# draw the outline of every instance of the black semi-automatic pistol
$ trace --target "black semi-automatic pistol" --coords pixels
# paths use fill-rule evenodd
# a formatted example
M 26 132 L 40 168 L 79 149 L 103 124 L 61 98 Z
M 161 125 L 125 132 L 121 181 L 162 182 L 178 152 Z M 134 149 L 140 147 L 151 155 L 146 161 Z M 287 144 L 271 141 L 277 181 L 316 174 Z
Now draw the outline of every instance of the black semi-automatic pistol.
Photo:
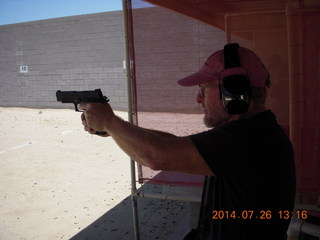
M 96 90 L 88 91 L 64 91 L 58 90 L 56 93 L 57 101 L 59 101 L 63 103 L 73 103 L 75 106 L 75 111 L 81 112 L 78 108 L 78 104 L 79 104 L 83 102 L 96 102 L 105 103 L 110 102 L 108 98 L 102 94 L 101 89 L 94 89 Z
M 83 112 L 78 109 L 78 105 L 83 102 L 88 102 L 86 103 L 92 102 L 101 103 L 105 103 L 109 102 L 109 99 L 105 96 L 103 96 L 101 89 L 94 89 L 96 90 L 88 91 L 64 91 L 58 90 L 56 93 L 57 101 L 64 103 L 73 103 L 75 107 L 75 111 L 79 112 Z M 98 132 L 95 134 L 99 135 L 103 135 L 107 133 L 105 132 Z

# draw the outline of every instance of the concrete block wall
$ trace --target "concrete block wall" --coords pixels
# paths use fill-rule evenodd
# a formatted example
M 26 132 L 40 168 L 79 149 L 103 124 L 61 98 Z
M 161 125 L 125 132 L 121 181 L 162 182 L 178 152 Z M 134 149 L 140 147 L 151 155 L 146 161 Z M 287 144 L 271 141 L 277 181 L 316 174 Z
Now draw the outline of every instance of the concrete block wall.
M 117 110 L 127 110 L 128 101 L 127 94 L 126 73 L 123 67 L 125 54 L 122 11 L 75 16 L 0 26 L 0 106 L 71 108 L 71 105 L 56 102 L 55 90 L 89 90 L 99 88 L 110 98 L 113 108 Z M 133 13 L 134 23 L 134 37 L 136 60 L 138 111 L 175 112 L 202 112 L 196 101 L 198 87 L 186 88 L 177 85 L 177 80 L 198 70 L 208 56 L 213 52 L 222 48 L 226 40 L 223 31 L 192 19 L 159 7 L 134 9 Z M 20 73 L 20 66 L 28 66 L 28 73 Z
M 39 107 L 73 107 L 67 104 L 56 103 L 55 90 L 89 90 L 99 88 L 110 98 L 115 109 L 122 110 L 127 110 L 127 92 L 126 75 L 123 65 L 125 55 L 122 11 L 75 16 L 0 26 L 0 106 Z M 20 73 L 20 66 L 28 66 L 28 72 Z
M 199 89 L 196 87 L 182 87 L 177 84 L 177 80 L 198 71 L 208 56 L 210 56 L 214 51 L 222 49 L 226 41 L 225 32 L 219 29 L 165 9 L 158 7 L 151 7 L 153 8 L 133 9 L 134 35 L 135 53 L 137 80 L 138 110 L 143 111 L 170 112 L 190 112 L 195 113 L 203 111 L 196 102 L 196 97 Z

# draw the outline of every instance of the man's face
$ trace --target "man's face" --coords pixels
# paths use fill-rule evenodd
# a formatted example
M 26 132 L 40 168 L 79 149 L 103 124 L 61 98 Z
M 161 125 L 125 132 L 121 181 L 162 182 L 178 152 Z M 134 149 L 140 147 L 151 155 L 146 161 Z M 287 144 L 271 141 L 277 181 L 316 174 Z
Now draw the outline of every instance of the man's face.
M 217 127 L 222 125 L 229 121 L 231 117 L 225 110 L 220 99 L 219 92 L 219 83 L 220 82 L 216 81 L 209 84 L 205 84 L 199 85 L 200 89 L 200 90 L 197 97 L 197 102 L 202 105 L 202 106 L 204 110 L 204 122 L 207 127 Z

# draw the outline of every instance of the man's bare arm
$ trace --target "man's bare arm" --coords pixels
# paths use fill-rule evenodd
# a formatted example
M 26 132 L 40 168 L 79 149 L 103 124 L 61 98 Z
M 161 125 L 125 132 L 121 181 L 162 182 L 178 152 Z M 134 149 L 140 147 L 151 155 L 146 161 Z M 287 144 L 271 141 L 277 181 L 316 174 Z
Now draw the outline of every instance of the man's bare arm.
M 179 172 L 206 175 L 214 175 L 199 153 L 191 141 L 190 137 L 178 137 L 171 134 L 159 131 L 151 130 L 139 127 L 125 121 L 114 115 L 109 104 L 86 104 L 81 107 L 86 110 L 84 114 L 84 125 L 88 128 L 94 129 L 98 131 L 107 131 L 113 138 L 116 142 L 132 159 L 145 166 L 147 166 L 155 170 L 162 170 Z

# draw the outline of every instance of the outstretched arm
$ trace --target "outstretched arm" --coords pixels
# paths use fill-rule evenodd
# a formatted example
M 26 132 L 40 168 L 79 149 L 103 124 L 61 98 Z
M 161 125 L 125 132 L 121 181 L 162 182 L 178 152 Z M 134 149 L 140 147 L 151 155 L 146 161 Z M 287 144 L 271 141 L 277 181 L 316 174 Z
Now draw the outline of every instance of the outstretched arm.
M 206 175 L 213 175 L 213 174 L 191 141 L 190 137 L 178 137 L 168 133 L 146 129 L 134 125 L 121 119 L 114 114 L 109 104 L 87 103 L 80 106 L 85 111 L 82 116 L 82 120 L 86 130 L 92 133 L 96 131 L 107 131 L 109 135 L 113 137 L 117 144 L 134 160 L 142 165 L 147 166 L 155 170 L 162 170 L 179 172 Z

